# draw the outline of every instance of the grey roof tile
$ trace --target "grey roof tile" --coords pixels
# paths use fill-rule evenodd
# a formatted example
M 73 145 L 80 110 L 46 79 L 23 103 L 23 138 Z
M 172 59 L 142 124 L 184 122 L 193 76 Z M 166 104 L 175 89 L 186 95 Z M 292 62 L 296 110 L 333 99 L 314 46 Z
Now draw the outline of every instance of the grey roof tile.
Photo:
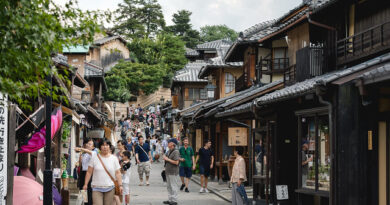
M 186 47 L 185 50 L 186 51 L 185 55 L 188 56 L 199 56 L 199 52 L 193 49 L 189 48 Z
M 85 70 L 84 77 L 90 77 L 103 76 L 103 68 L 100 67 L 91 63 L 85 62 L 84 63 L 84 68 Z
M 233 43 L 229 40 L 225 39 L 222 39 L 213 41 L 209 42 L 206 42 L 202 44 L 198 44 L 196 47 L 197 50 L 214 50 L 223 46 L 229 46 Z
M 104 37 L 100 39 L 95 40 L 94 43 L 96 45 L 101 45 L 112 40 L 118 39 L 122 41 L 122 42 L 126 44 L 126 42 L 122 37 L 118 35 L 113 35 L 115 36 L 110 36 Z
M 68 60 L 67 56 L 65 56 L 61 54 L 57 54 L 53 57 L 52 58 L 53 62 L 56 63 L 61 64 L 65 66 L 69 67 Z
M 251 108 L 254 103 L 252 100 L 251 102 L 245 103 L 241 105 L 237 106 L 222 112 L 217 113 L 215 116 L 217 118 L 230 116 L 236 114 L 240 114 L 244 112 L 249 112 Z
M 380 56 L 369 60 L 365 62 L 351 67 L 343 70 L 338 70 L 300 82 L 296 83 L 295 84 L 273 92 L 256 99 L 255 102 L 260 105 L 263 104 L 267 104 L 273 102 L 279 101 L 293 97 L 301 96 L 310 92 L 314 92 L 316 86 L 325 85 L 331 82 L 340 78 L 354 73 L 370 67 L 379 63 L 390 60 L 390 52 Z
M 363 80 L 364 84 L 368 84 L 381 82 L 390 79 L 390 63 L 388 63 L 375 69 L 362 74 L 362 75 L 358 77 Z
M 176 82 L 207 82 L 207 80 L 201 79 L 198 78 L 198 75 L 202 67 L 206 65 L 206 62 L 201 60 L 200 60 L 186 64 L 184 68 L 178 71 L 176 71 L 174 78 L 173 76 L 173 81 Z

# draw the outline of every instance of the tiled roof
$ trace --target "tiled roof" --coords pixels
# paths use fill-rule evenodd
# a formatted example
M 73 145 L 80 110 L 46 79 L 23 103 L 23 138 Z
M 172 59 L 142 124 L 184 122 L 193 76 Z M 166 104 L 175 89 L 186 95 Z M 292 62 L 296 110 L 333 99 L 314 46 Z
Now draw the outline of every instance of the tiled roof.
M 85 70 L 84 77 L 90 77 L 103 76 L 103 68 L 100 67 L 91 63 L 85 62 L 84 63 L 84 68 Z
M 206 65 L 206 62 L 204 61 L 199 60 L 197 61 L 186 64 L 184 68 L 178 71 L 176 71 L 174 78 L 173 76 L 173 81 L 176 82 L 207 82 L 207 80 L 201 79 L 198 78 L 198 75 L 202 67 Z
M 89 45 L 83 46 L 85 45 L 77 45 L 75 46 L 69 46 L 69 47 L 67 46 L 63 47 L 63 53 L 88 53 L 89 51 Z
M 277 20 L 270 20 L 268 21 L 262 22 L 255 25 L 243 31 L 243 38 L 242 38 L 237 41 L 250 40 L 256 40 L 256 37 L 261 35 L 265 35 L 269 32 L 271 32 L 270 30 L 275 22 Z
M 254 97 L 251 97 L 259 93 L 275 86 L 283 84 L 283 80 L 279 80 L 259 87 L 255 87 L 252 91 L 251 89 L 250 91 L 237 96 L 227 101 L 219 106 L 220 108 L 224 108 L 229 106 L 237 102 L 244 100 L 249 101 L 254 99 Z
M 65 66 L 69 67 L 68 60 L 67 56 L 65 56 L 61 54 L 57 54 L 53 57 L 52 58 L 53 62 L 59 64 L 61 64 Z
M 301 96 L 314 91 L 316 86 L 325 85 L 331 82 L 340 78 L 354 73 L 370 67 L 379 63 L 390 60 L 390 53 L 388 53 L 372 59 L 360 64 L 351 67 L 346 69 L 334 71 L 329 73 L 306 80 L 273 92 L 256 99 L 255 101 L 258 105 L 270 103 L 287 99 L 294 97 Z
M 209 60 L 209 61 L 206 65 L 202 67 L 199 73 L 198 78 L 203 78 L 207 77 L 209 71 L 213 68 L 229 67 L 233 67 L 240 68 L 243 66 L 243 62 L 233 62 L 225 63 L 222 57 L 218 56 Z
M 233 43 L 229 40 L 225 39 L 222 39 L 213 41 L 209 42 L 206 42 L 202 44 L 198 44 L 196 47 L 197 50 L 214 50 L 223 46 L 229 46 Z
M 384 65 L 367 72 L 361 75 L 359 78 L 363 80 L 364 84 L 368 84 L 380 82 L 390 79 L 390 63 L 388 63 Z
M 117 35 L 113 36 L 108 36 L 94 41 L 94 44 L 97 45 L 101 45 L 112 40 L 118 39 L 124 43 L 125 45 L 126 43 L 126 42 L 121 36 Z
M 186 51 L 185 55 L 188 56 L 198 56 L 199 54 L 199 52 L 193 49 L 189 48 L 186 47 L 185 50 Z
M 217 113 L 217 114 L 214 116 L 218 118 L 221 117 L 225 117 L 237 114 L 241 114 L 245 112 L 249 112 L 250 111 L 252 106 L 255 103 L 252 101 L 247 103 L 246 103 L 239 106 L 234 107 L 225 111 Z

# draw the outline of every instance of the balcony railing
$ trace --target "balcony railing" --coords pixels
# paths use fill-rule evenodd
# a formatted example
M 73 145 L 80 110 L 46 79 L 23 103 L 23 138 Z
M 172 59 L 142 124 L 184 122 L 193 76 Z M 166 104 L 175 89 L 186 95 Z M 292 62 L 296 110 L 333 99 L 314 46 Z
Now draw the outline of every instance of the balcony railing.
M 328 71 L 327 60 L 324 50 L 321 46 L 316 46 L 312 45 L 307 47 L 300 49 L 296 52 L 296 68 L 292 70 L 287 70 L 285 74 L 285 79 L 291 79 L 292 73 L 295 69 L 295 75 L 293 79 L 297 82 L 300 82 L 310 78 L 324 74 Z
M 290 66 L 286 69 L 286 70 L 284 74 L 284 82 L 286 86 L 294 84 L 296 81 L 296 66 L 295 64 Z
M 244 74 L 239 77 L 235 82 L 235 92 L 237 92 L 245 89 L 246 88 L 247 74 L 244 73 Z
M 289 58 L 276 58 L 272 59 L 260 59 L 259 66 L 258 64 L 257 69 L 260 69 L 261 73 L 264 74 L 283 73 L 285 70 L 289 65 Z
M 378 25 L 349 37 L 342 39 L 337 41 L 336 45 L 337 53 L 337 64 L 339 65 L 346 64 L 355 60 L 362 58 L 368 57 L 375 54 L 386 51 L 386 50 L 390 50 L 390 21 L 385 23 Z

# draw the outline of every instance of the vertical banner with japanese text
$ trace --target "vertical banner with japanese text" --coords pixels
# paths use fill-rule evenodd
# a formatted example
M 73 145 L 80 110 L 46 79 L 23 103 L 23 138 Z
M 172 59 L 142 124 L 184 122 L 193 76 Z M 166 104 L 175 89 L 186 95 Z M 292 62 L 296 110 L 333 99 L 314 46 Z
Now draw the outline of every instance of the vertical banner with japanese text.
M 7 194 L 7 145 L 8 137 L 8 110 L 7 95 L 0 93 L 0 205 L 5 205 L 5 197 Z

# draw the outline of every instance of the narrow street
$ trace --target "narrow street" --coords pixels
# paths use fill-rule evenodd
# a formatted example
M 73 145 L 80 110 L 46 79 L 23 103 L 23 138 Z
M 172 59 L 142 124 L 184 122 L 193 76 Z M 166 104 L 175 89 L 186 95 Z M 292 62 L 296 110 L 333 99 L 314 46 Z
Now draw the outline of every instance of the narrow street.
M 157 163 L 153 163 L 151 172 L 150 181 L 150 186 L 138 186 L 139 182 L 137 168 L 133 159 L 133 163 L 131 177 L 132 182 L 130 191 L 131 195 L 131 199 L 130 203 L 133 205 L 161 205 L 163 201 L 167 200 L 167 189 L 161 178 L 161 172 L 163 168 L 163 162 Z M 178 204 L 187 205 L 206 205 L 211 204 L 216 205 L 220 205 L 231 204 L 212 193 L 199 193 L 200 186 L 191 180 L 189 188 L 190 193 L 186 193 L 183 191 L 179 191 L 179 199 Z M 179 178 L 179 187 L 181 182 Z

